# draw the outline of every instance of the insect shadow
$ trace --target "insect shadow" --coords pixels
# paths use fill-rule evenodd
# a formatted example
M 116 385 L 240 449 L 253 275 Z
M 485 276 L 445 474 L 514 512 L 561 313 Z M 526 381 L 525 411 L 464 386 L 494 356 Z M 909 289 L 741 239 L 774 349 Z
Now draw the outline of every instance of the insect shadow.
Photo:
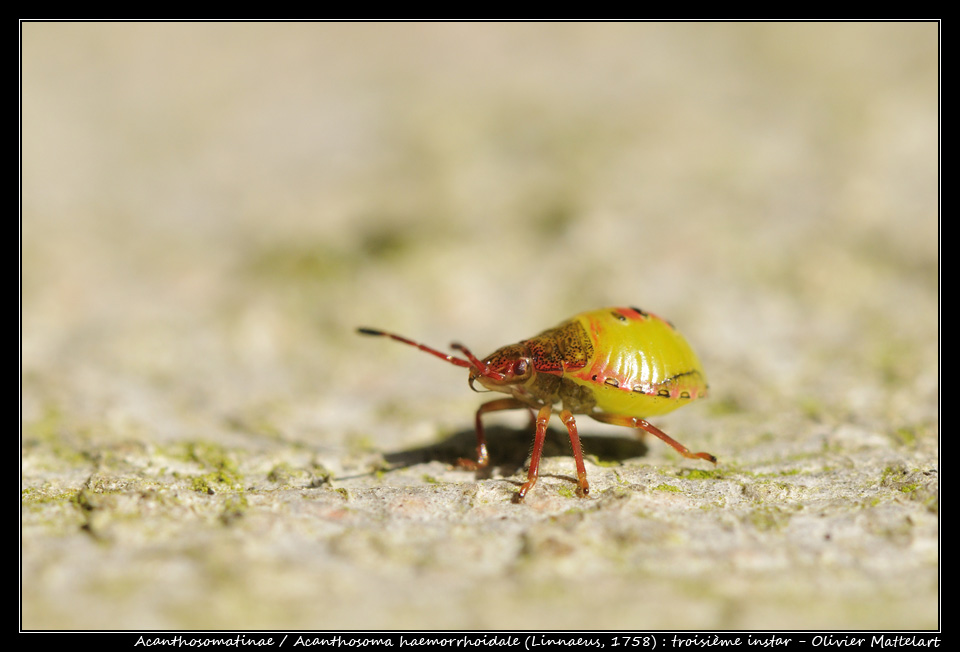
M 533 442 L 533 432 L 528 428 L 513 428 L 495 425 L 485 428 L 490 461 L 488 467 L 475 471 L 476 478 L 489 478 L 495 474 L 506 477 L 519 473 L 527 467 Z M 455 432 L 442 441 L 427 445 L 384 454 L 384 458 L 392 471 L 432 461 L 438 461 L 455 466 L 460 458 L 473 459 L 476 453 L 476 432 L 472 429 Z M 632 458 L 645 456 L 649 447 L 640 439 L 622 436 L 580 433 L 585 456 L 600 463 L 617 463 Z M 572 453 L 567 430 L 549 427 L 547 431 L 543 452 L 544 457 L 571 457 Z M 570 474 L 540 474 L 547 477 L 564 478 L 576 483 L 576 472 L 571 462 Z M 520 486 L 524 481 L 520 480 L 515 483 Z

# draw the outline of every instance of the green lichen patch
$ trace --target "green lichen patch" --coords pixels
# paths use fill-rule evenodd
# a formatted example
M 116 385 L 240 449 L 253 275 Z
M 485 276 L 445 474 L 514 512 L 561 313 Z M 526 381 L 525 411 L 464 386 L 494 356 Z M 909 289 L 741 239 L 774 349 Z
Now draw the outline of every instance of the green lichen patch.
M 222 510 L 219 517 L 220 521 L 225 525 L 231 525 L 239 520 L 245 515 L 249 508 L 248 500 L 243 493 L 238 493 L 227 496 L 224 501 Z
M 918 470 L 909 470 L 904 464 L 885 467 L 882 472 L 879 484 L 881 488 L 892 489 L 904 498 L 924 504 L 928 511 L 936 512 L 939 507 L 939 491 L 938 474 L 934 469 Z
M 663 483 L 651 488 L 652 491 L 662 491 L 682 493 L 685 491 L 680 488 L 669 484 Z
M 575 489 L 571 487 L 565 485 L 561 485 L 558 489 L 558 493 L 561 497 L 568 498 L 573 498 L 577 497 Z
M 764 505 L 751 510 L 747 514 L 746 519 L 752 526 L 761 531 L 775 531 L 784 529 L 793 514 L 778 506 Z
M 313 487 L 320 486 L 329 481 L 330 474 L 322 471 L 319 475 L 310 468 L 301 468 L 284 461 L 273 466 L 267 474 L 267 480 L 282 487 L 307 485 Z
M 726 476 L 726 472 L 719 469 L 683 469 L 677 474 L 678 477 L 690 480 L 710 480 L 721 479 Z

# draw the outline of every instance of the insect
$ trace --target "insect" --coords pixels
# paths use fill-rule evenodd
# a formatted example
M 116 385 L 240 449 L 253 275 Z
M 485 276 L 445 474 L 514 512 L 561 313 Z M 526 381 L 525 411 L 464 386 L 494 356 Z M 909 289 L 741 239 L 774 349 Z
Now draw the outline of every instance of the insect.
M 536 483 L 548 424 L 555 406 L 560 405 L 559 417 L 568 431 L 577 470 L 577 494 L 582 497 L 590 492 L 574 414 L 585 414 L 598 421 L 642 430 L 658 437 L 686 458 L 701 459 L 717 464 L 714 455 L 703 452 L 693 452 L 645 420 L 649 417 L 665 414 L 708 394 L 708 385 L 699 360 L 685 338 L 668 321 L 637 308 L 612 307 L 582 313 L 529 339 L 501 348 L 482 360 L 456 341 L 450 345 L 467 359 L 456 357 L 398 335 L 370 328 L 358 328 L 360 334 L 388 337 L 417 348 L 457 366 L 469 368 L 469 386 L 476 391 L 475 382 L 489 390 L 511 395 L 482 404 L 475 416 L 477 441 L 476 460 L 460 459 L 457 465 L 473 470 L 487 467 L 489 459 L 482 421 L 484 413 L 523 408 L 536 410 L 536 431 L 526 483 L 521 486 L 515 500 L 521 501 Z

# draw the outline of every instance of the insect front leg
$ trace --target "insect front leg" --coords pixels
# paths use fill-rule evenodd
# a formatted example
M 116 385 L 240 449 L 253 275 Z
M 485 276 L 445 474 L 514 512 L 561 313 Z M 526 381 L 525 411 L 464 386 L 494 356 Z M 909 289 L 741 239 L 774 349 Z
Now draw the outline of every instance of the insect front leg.
M 716 465 L 717 460 L 714 455 L 704 452 L 693 452 L 642 418 L 602 413 L 590 415 L 596 420 L 607 423 L 641 429 L 659 438 L 669 445 L 686 458 L 697 459 L 704 459 Z
M 457 463 L 458 467 L 474 470 L 485 468 L 489 465 L 489 458 L 482 420 L 482 414 L 490 412 L 529 407 L 524 403 L 514 398 L 505 398 L 491 401 L 480 406 L 476 413 L 475 424 L 477 438 L 476 461 L 463 458 L 458 459 Z
M 521 502 L 527 493 L 535 484 L 538 478 L 539 465 L 542 454 L 547 428 L 551 414 L 551 406 L 545 405 L 539 409 L 537 416 L 537 421 L 536 432 L 531 456 L 531 460 L 528 472 L 528 481 L 522 485 L 516 496 L 516 501 Z

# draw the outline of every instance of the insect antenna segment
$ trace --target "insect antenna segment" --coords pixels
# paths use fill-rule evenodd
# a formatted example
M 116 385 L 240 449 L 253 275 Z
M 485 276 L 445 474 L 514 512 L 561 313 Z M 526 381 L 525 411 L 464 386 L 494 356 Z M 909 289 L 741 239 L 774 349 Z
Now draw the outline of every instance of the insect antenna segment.
M 471 363 L 472 368 L 476 369 L 480 375 L 498 380 L 505 380 L 504 374 L 491 370 L 488 364 L 478 358 L 465 346 L 457 342 L 453 342 L 450 348 L 459 351 L 465 355 Z
M 375 329 L 361 327 L 357 329 L 358 333 L 373 336 L 381 336 L 390 338 L 402 343 L 412 346 L 460 367 L 485 369 L 485 365 L 477 359 L 461 345 L 454 344 L 453 348 L 461 350 L 468 356 L 469 360 L 465 360 L 442 352 L 436 349 L 409 339 L 399 335 Z

